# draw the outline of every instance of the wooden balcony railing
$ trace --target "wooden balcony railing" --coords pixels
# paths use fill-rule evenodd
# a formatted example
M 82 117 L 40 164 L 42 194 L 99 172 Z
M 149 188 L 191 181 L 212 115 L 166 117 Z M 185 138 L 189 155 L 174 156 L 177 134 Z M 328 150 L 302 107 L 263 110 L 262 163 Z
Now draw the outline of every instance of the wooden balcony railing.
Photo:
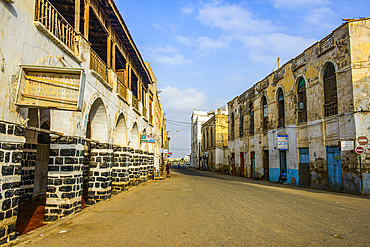
M 123 82 L 119 79 L 117 79 L 117 92 L 119 96 L 126 100 L 127 100 L 127 88 Z
M 117 80 L 117 92 L 120 97 L 125 99 L 126 101 L 128 100 L 127 85 L 127 75 L 125 70 L 118 70 L 117 72 L 116 70 Z
M 35 21 L 37 21 L 44 25 L 46 29 L 54 35 L 61 41 L 76 54 L 78 54 L 76 43 L 76 33 L 74 29 L 55 8 L 49 1 L 45 0 L 36 0 L 36 4 Z
M 146 119 L 147 117 L 147 111 L 146 107 L 143 106 L 142 109 L 142 114 Z
M 109 83 L 108 80 L 108 72 L 106 63 L 102 60 L 96 52 L 91 48 L 90 51 L 90 70 L 92 70 L 96 72 L 103 80 Z
M 132 105 L 134 109 L 138 110 L 138 100 L 133 94 L 132 96 Z

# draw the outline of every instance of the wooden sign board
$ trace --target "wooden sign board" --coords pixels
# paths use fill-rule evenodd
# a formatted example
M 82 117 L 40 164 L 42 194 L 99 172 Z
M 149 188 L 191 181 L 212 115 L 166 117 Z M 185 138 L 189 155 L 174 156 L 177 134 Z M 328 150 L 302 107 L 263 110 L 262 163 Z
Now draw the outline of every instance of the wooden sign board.
M 32 108 L 47 108 L 63 110 L 81 111 L 82 109 L 85 81 L 85 75 L 83 69 L 71 68 L 47 67 L 42 66 L 22 65 L 19 77 L 18 85 L 15 104 L 21 107 Z

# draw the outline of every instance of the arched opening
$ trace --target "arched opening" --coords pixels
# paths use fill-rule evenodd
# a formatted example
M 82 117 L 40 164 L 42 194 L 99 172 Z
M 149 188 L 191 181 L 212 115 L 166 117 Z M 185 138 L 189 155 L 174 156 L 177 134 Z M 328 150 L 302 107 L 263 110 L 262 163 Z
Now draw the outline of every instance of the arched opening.
M 254 134 L 254 107 L 252 101 L 249 106 L 249 112 L 250 122 L 249 120 L 250 133 L 251 135 Z
M 89 115 L 89 120 L 91 127 L 91 138 L 92 140 L 96 140 L 102 143 L 107 143 L 108 138 L 108 129 L 107 116 L 104 104 L 102 100 L 101 99 L 97 99 L 92 106 Z
M 85 208 L 87 204 L 94 204 L 94 201 L 88 199 L 89 186 L 89 180 L 90 171 L 91 167 L 97 167 L 97 163 L 91 162 L 92 152 L 92 148 L 91 141 L 97 141 L 102 144 L 107 143 L 108 137 L 108 127 L 107 116 L 104 104 L 102 100 L 99 97 L 92 105 L 90 110 L 86 127 L 86 138 L 84 150 L 83 182 L 82 203 L 81 207 Z
M 266 131 L 268 127 L 267 123 L 268 125 L 268 109 L 267 100 L 265 96 L 264 95 L 261 102 L 262 106 L 262 130 L 265 131 Z
M 132 128 L 130 142 L 130 147 L 136 149 L 140 148 L 139 147 L 139 132 L 138 128 L 137 123 L 134 123 L 133 127 Z
M 325 65 L 323 78 L 324 84 L 324 93 L 325 101 L 324 105 L 325 117 L 334 115 L 338 114 L 338 109 L 337 88 L 337 84 L 334 65 L 332 63 L 328 63 Z
M 306 93 L 306 83 L 303 77 L 301 77 L 298 82 L 297 92 L 298 96 L 298 123 L 306 122 L 307 120 L 307 112 Z
M 282 89 L 280 88 L 279 87 L 277 95 L 278 101 L 278 127 L 284 127 L 285 125 L 285 111 L 284 98 L 284 94 Z
M 125 147 L 127 144 L 127 135 L 126 122 L 124 117 L 122 113 L 118 118 L 117 123 L 114 129 L 114 133 L 113 137 L 114 145 L 122 147 Z

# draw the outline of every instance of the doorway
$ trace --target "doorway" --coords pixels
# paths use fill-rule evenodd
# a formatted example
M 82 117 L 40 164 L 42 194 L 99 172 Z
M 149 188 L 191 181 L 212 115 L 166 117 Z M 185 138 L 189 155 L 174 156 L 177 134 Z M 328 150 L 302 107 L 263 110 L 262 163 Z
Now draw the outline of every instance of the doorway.
M 309 155 L 309 148 L 299 148 L 299 182 L 300 186 L 304 186 L 309 187 L 310 185 L 310 174 Z
M 250 178 L 254 179 L 255 177 L 255 152 L 252 152 L 250 153 L 251 157 L 251 174 Z
M 328 185 L 328 189 L 336 191 L 342 191 L 342 175 L 341 158 L 341 154 L 338 146 L 327 146 L 327 173 Z
M 235 175 L 235 153 L 232 153 L 231 156 L 232 156 L 231 158 L 232 160 L 231 159 L 232 163 L 232 175 Z
M 263 154 L 262 158 L 264 173 L 263 178 L 264 180 L 268 180 L 269 182 L 269 151 L 267 150 L 263 150 Z
M 86 207 L 88 203 L 88 191 L 90 166 L 91 152 L 91 141 L 90 143 L 91 135 L 91 123 L 89 119 L 87 123 L 86 135 L 86 139 L 84 149 L 84 155 L 83 174 L 83 185 L 82 198 L 82 202 L 81 207 L 82 209 Z
M 286 151 L 284 150 L 280 151 L 279 150 L 280 164 L 280 175 L 283 171 L 287 173 L 287 166 L 286 155 Z
M 244 152 L 240 152 L 240 157 L 241 171 L 241 177 L 244 177 Z

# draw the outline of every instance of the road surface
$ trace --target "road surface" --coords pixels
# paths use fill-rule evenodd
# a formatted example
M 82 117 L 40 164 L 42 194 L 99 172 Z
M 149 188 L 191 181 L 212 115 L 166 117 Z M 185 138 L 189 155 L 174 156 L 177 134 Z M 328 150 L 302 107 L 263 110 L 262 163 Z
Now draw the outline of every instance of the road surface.
M 216 173 L 186 168 L 171 169 L 171 178 L 160 181 L 150 181 L 118 195 L 105 202 L 101 202 L 73 216 L 48 225 L 20 238 L 17 246 L 157 246 L 370 246 L 370 199 L 366 197 L 281 185 L 265 181 L 258 181 Z

